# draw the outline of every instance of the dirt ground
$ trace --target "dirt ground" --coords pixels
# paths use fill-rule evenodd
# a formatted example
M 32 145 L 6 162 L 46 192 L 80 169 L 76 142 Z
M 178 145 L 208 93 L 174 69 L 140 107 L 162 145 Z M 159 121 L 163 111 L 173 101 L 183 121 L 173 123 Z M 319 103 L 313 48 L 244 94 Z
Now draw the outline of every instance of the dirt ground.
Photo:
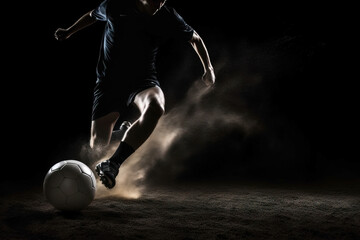
M 252 184 L 185 185 L 179 186 L 146 188 L 137 199 L 127 199 L 116 196 L 108 196 L 96 197 L 90 205 L 79 213 L 64 213 L 53 208 L 45 199 L 40 186 L 29 189 L 9 192 L 1 197 L 0 212 L 0 240 L 51 239 L 178 239 L 294 239 L 334 239 L 351 240 L 360 239 L 360 195 L 357 186 L 346 184 L 307 186 L 284 186 Z

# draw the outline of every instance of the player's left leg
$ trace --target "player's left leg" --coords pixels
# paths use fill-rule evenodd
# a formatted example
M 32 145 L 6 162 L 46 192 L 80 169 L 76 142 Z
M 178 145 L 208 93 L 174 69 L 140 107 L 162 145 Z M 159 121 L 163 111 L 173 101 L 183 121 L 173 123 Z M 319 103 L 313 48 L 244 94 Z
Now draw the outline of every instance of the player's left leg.
M 115 186 L 115 179 L 118 173 L 118 170 L 121 164 L 137 149 L 147 140 L 155 128 L 159 120 L 164 113 L 165 105 L 165 99 L 162 90 L 158 87 L 151 87 L 137 94 L 134 100 L 133 105 L 138 108 L 141 114 L 138 120 L 134 122 L 134 123 L 127 132 L 126 135 L 112 157 L 108 160 L 101 163 L 96 166 L 96 171 L 104 185 L 108 188 L 111 188 Z
M 92 120 L 91 125 L 91 129 L 90 140 L 89 144 L 91 150 L 88 155 L 88 161 L 93 162 L 97 161 L 102 158 L 107 154 L 111 137 L 113 128 L 114 128 L 115 124 L 119 117 L 119 112 L 111 112 L 107 114 L 98 118 Z

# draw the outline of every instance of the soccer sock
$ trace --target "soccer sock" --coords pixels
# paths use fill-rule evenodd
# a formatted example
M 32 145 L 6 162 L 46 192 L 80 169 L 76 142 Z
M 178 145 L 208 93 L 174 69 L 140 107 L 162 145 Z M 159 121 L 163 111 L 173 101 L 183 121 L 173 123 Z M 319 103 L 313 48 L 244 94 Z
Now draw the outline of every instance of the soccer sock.
M 130 145 L 123 141 L 122 141 L 117 149 L 113 155 L 109 160 L 110 162 L 114 162 L 120 165 L 135 151 Z

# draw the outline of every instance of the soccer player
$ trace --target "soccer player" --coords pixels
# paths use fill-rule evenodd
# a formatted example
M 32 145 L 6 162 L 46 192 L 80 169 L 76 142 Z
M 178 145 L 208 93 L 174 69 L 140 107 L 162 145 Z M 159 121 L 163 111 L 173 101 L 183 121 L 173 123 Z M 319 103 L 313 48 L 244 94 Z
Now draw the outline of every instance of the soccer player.
M 55 33 L 55 39 L 60 40 L 65 40 L 78 31 L 99 21 L 105 22 L 105 26 L 96 70 L 97 78 L 94 90 L 90 144 L 91 149 L 106 149 L 109 145 L 112 138 L 114 127 L 119 119 L 120 115 L 124 116 L 130 112 L 138 112 L 137 117 L 124 122 L 122 128 L 126 130 L 126 134 L 122 138 L 114 154 L 107 160 L 103 161 L 96 165 L 95 170 L 103 184 L 109 189 L 114 187 L 120 166 L 128 157 L 146 141 L 153 131 L 165 110 L 165 101 L 156 70 L 156 58 L 160 45 L 170 39 L 176 39 L 182 41 L 188 41 L 198 55 L 204 69 L 202 79 L 207 87 L 212 86 L 215 82 L 214 70 L 206 47 L 201 37 L 172 7 L 165 5 L 166 0 L 105 0 L 94 9 L 81 16 L 74 24 L 67 28 L 58 28 Z

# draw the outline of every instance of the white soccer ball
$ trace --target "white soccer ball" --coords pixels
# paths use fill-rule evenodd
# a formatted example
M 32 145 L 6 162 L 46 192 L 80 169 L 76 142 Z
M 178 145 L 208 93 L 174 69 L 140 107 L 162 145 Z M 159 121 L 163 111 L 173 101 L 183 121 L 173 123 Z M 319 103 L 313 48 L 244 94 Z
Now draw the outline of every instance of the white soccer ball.
M 96 180 L 94 174 L 90 168 L 82 162 L 75 160 L 65 160 L 55 164 L 55 165 L 50 168 L 45 177 L 43 184 L 43 189 L 45 197 L 52 206 L 60 210 L 69 211 L 77 211 L 85 208 L 92 202 L 95 196 L 96 188 Z

